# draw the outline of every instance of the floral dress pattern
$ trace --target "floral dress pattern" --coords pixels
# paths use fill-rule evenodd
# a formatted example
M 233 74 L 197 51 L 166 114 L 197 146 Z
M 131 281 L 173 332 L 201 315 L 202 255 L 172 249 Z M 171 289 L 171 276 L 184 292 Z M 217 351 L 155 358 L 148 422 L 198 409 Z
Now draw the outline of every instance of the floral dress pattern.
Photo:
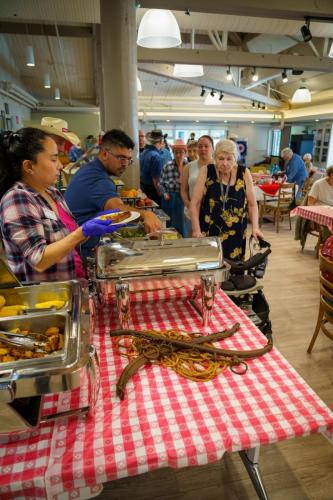
M 246 245 L 247 211 L 247 203 L 245 177 L 245 168 L 241 166 L 237 166 L 237 173 L 235 183 L 228 188 L 224 183 L 222 189 L 216 171 L 215 166 L 211 164 L 207 168 L 207 177 L 200 212 L 200 226 L 202 233 L 206 236 L 219 236 L 222 243 L 224 257 L 234 260 L 239 260 L 244 258 Z

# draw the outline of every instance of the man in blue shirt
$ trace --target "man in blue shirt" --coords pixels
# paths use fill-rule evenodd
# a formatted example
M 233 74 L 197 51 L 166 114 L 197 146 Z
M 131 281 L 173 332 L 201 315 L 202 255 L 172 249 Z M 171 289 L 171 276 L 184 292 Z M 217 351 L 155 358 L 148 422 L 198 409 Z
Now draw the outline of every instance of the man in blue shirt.
M 161 174 L 163 166 L 163 159 L 161 151 L 164 146 L 164 136 L 161 130 L 156 129 L 146 134 L 146 141 L 147 145 L 144 151 L 140 155 L 140 186 L 143 192 L 151 199 L 160 205 L 161 203 L 159 184 Z
M 286 169 L 287 178 L 287 182 L 294 183 L 298 186 L 297 196 L 295 197 L 300 198 L 302 195 L 302 188 L 306 178 L 308 177 L 308 173 L 306 168 L 304 162 L 300 156 L 295 153 L 289 148 L 286 148 L 281 151 L 281 156 L 285 161 L 284 171 Z
M 127 167 L 133 163 L 132 155 L 133 153 L 134 143 L 130 137 L 122 131 L 117 129 L 112 129 L 103 136 L 98 157 L 86 165 L 82 166 L 74 176 L 64 195 L 68 205 L 80 225 L 86 221 L 97 216 L 100 211 L 113 209 L 130 210 L 133 208 L 125 205 L 120 198 L 115 185 L 109 175 L 120 176 L 123 174 Z M 161 225 L 160 221 L 154 213 L 150 211 L 136 210 L 141 213 L 141 218 L 144 223 L 144 228 L 147 233 L 160 229 Z M 81 246 L 83 251 L 83 257 L 88 255 L 93 247 L 98 243 L 98 239 L 91 238 Z

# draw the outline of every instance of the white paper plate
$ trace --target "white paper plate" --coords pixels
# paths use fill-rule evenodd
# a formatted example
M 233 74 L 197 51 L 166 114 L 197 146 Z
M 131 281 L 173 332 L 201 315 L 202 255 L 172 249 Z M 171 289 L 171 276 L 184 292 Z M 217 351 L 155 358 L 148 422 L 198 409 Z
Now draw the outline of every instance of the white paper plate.
M 135 220 L 139 218 L 140 217 L 140 213 L 136 211 L 130 211 L 130 216 L 123 220 L 118 223 L 117 222 L 113 224 L 126 224 Z M 121 213 L 120 211 L 119 213 Z

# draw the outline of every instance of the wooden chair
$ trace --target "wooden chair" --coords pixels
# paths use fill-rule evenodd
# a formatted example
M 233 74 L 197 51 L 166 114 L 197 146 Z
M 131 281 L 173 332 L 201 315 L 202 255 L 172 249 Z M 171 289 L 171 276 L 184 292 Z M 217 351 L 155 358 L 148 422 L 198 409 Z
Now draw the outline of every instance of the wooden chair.
M 280 186 L 275 199 L 271 197 L 264 194 L 264 200 L 260 204 L 260 211 L 259 209 L 260 217 L 259 219 L 261 227 L 264 215 L 269 215 L 273 217 L 273 220 L 276 226 L 276 231 L 278 234 L 279 230 L 280 222 L 282 221 L 285 215 L 288 216 L 289 221 L 290 231 L 292 229 L 291 222 L 290 213 L 292 204 L 295 199 L 295 183 L 285 183 Z
M 325 324 L 329 323 L 333 326 L 333 283 L 327 280 L 323 275 L 323 271 L 327 271 L 333 275 L 333 262 L 325 257 L 320 253 L 320 302 L 318 315 L 316 327 L 310 343 L 307 350 L 308 353 L 311 353 L 313 347 L 318 335 L 321 329 L 325 335 L 333 341 L 333 332 L 331 332 L 326 328 Z

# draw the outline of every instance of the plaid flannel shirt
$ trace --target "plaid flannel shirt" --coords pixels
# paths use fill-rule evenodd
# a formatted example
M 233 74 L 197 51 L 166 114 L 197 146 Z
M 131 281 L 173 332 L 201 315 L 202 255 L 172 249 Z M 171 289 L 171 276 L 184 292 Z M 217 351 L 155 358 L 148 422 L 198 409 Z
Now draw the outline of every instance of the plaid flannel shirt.
M 181 176 L 177 165 L 173 159 L 172 161 L 167 163 L 163 168 L 160 180 L 160 189 L 163 194 L 173 192 L 180 192 L 181 182 Z M 184 161 L 183 166 L 188 162 Z
M 20 281 L 37 281 L 66 280 L 75 278 L 75 269 L 73 253 L 70 253 L 55 264 L 43 272 L 36 271 L 35 267 L 40 261 L 47 245 L 60 240 L 70 233 L 43 197 L 37 192 L 22 182 L 16 182 L 3 197 L 0 204 L 0 226 L 7 258 L 10 267 Z M 61 194 L 55 187 L 51 186 L 45 191 L 72 216 Z

